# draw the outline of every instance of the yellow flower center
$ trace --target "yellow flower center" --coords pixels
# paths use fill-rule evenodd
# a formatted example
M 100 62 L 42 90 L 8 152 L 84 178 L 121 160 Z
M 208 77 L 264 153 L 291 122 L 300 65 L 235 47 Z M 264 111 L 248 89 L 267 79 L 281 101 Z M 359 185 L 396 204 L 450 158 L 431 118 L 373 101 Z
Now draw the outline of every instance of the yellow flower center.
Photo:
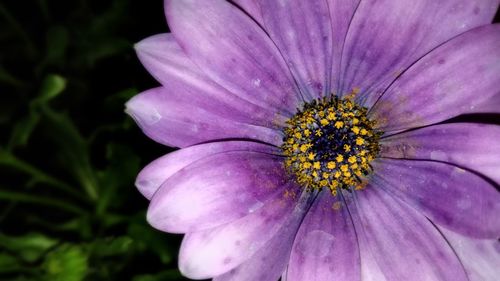
M 374 130 L 375 122 L 367 118 L 367 109 L 356 104 L 352 99 L 353 94 L 341 99 L 336 96 L 320 99 L 304 104 L 303 108 L 287 121 L 287 125 L 284 129 L 284 140 L 281 148 L 286 157 L 284 164 L 287 170 L 293 175 L 298 184 L 310 190 L 321 190 L 326 187 L 335 195 L 340 188 L 347 190 L 359 189 L 363 187 L 363 178 L 371 172 L 370 162 L 376 157 L 379 151 L 379 138 L 382 133 Z

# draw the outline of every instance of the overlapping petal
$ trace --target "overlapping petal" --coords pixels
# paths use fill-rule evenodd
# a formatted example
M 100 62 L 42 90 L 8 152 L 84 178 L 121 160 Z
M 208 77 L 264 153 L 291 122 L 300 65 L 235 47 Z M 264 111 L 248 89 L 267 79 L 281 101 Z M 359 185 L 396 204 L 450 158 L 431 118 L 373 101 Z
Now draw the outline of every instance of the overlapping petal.
M 280 111 L 291 115 L 301 100 L 299 93 L 288 68 L 276 47 L 263 30 L 250 18 L 235 6 L 224 0 L 206 0 L 202 1 L 190 0 L 177 1 L 165 0 L 165 9 L 168 22 L 175 38 L 185 52 L 200 68 L 207 76 L 233 93 L 262 107 L 269 106 L 276 108 Z
M 499 159 L 500 153 L 500 126 L 493 125 L 466 123 L 452 123 L 432 126 L 394 135 L 383 139 L 381 143 L 381 156 L 393 158 L 419 159 L 439 161 L 451 163 L 467 169 L 475 171 L 499 183 L 500 183 L 500 163 Z
M 258 251 L 254 255 L 237 267 L 222 275 L 215 277 L 212 281 L 253 281 L 257 280 L 262 281 L 277 281 L 285 269 L 288 261 L 296 230 L 291 230 L 285 233 L 279 232 Z
M 310 199 L 298 203 L 293 213 L 282 226 L 278 233 L 271 239 L 258 251 L 250 258 L 237 267 L 222 275 L 214 278 L 214 281 L 274 281 L 278 280 L 288 264 L 291 250 L 295 238 L 299 227 L 312 200 Z
M 261 24 L 263 22 L 262 17 L 261 10 L 258 4 L 257 5 L 257 0 L 234 0 L 231 2 L 235 3 L 247 13 L 257 22 Z
M 271 38 L 276 44 L 282 53 L 300 88 L 303 95 L 309 100 L 329 94 L 331 88 L 330 84 L 333 49 L 333 33 L 328 4 L 326 0 L 317 0 L 303 1 L 299 0 L 283 1 L 269 1 L 263 0 L 258 2 L 261 8 L 263 20 L 263 25 Z
M 294 215 L 300 196 L 300 188 L 291 185 L 286 187 L 286 191 L 281 196 L 276 197 L 254 212 L 240 219 L 213 229 L 186 234 L 182 244 L 179 259 L 179 267 L 185 276 L 195 279 L 209 278 L 221 275 L 231 270 L 250 258 L 279 232 L 284 223 L 288 222 L 290 217 Z
M 135 48 L 138 56 L 145 68 L 166 88 L 171 92 L 175 92 L 178 96 L 182 96 L 187 103 L 206 108 L 224 117 L 245 123 L 273 128 L 284 124 L 283 122 L 286 118 L 279 113 L 277 109 L 266 104 L 258 106 L 243 97 L 230 92 L 214 82 L 201 71 L 198 66 L 189 59 L 174 38 L 172 34 L 158 34 L 145 39 L 136 44 Z
M 127 102 L 126 107 L 127 113 L 132 116 L 146 135 L 158 142 L 169 146 L 178 147 L 184 147 L 208 141 L 239 138 L 256 140 L 277 145 L 281 143 L 282 136 L 280 131 L 266 127 L 259 126 L 241 122 L 223 117 L 216 108 L 211 108 L 210 104 L 206 104 L 202 102 L 197 103 L 195 99 L 196 95 L 191 96 L 185 95 L 185 92 L 179 92 L 160 87 L 149 90 L 137 95 Z
M 222 142 L 207 143 L 193 146 L 172 152 L 152 162 L 142 169 L 138 175 L 135 183 L 140 192 L 147 198 L 151 199 L 153 195 L 168 178 L 189 165 L 201 159 L 217 154 L 226 152 L 239 151 L 258 152 L 270 154 L 280 154 L 279 149 L 273 146 L 254 142 L 240 141 L 228 141 Z
M 304 220 L 296 237 L 286 276 L 286 281 L 318 281 L 341 280 L 348 280 L 352 281 L 361 280 L 361 273 L 360 258 L 357 239 L 353 224 L 348 210 L 339 197 L 334 197 L 328 191 L 323 191 L 318 197 L 315 203 L 308 212 Z
M 342 70 L 341 77 L 343 93 L 348 92 L 355 88 L 360 88 L 361 92 L 359 98 L 368 107 L 372 105 L 391 82 L 395 80 L 397 76 L 418 59 L 439 45 L 453 37 L 475 27 L 486 24 L 491 22 L 498 7 L 499 0 L 423 0 L 407 1 L 380 0 L 376 1 L 361 1 L 349 29 L 345 44 L 342 60 Z
M 387 133 L 432 124 L 463 114 L 476 112 L 477 106 L 500 94 L 500 25 L 489 25 L 472 30 L 459 36 L 436 49 L 414 65 L 395 82 L 372 108 L 371 117 L 379 122 L 378 126 Z
M 500 241 L 497 239 L 489 239 L 483 240 L 470 238 L 448 230 L 443 228 L 439 228 L 446 239 L 450 244 L 461 261 L 466 271 L 470 281 L 494 281 L 498 280 L 498 265 L 500 265 Z
M 491 184 L 480 177 L 470 172 L 454 166 L 438 162 L 389 159 L 380 159 L 373 162 L 374 175 L 370 180 L 371 184 L 378 186 L 411 205 L 434 222 L 452 230 L 468 236 L 482 238 L 494 238 L 500 236 L 500 222 L 497 215 L 500 211 L 500 194 Z
M 332 24 L 333 40 L 332 69 L 331 73 L 332 75 L 331 82 L 332 80 L 331 93 L 342 95 L 343 93 L 340 87 L 341 66 L 342 54 L 344 49 L 346 36 L 354 15 L 359 6 L 360 0 L 353 0 L 349 1 L 341 0 L 327 0 L 330 12 L 331 24 Z
M 382 0 L 365 1 L 321 0 L 301 1 L 227 0 L 165 0 L 165 11 L 172 33 L 153 36 L 136 45 L 137 52 L 144 65 L 163 86 L 140 94 L 127 103 L 127 110 L 148 136 L 164 144 L 184 148 L 152 163 L 142 170 L 135 182 L 139 189 L 151 201 L 147 220 L 159 230 L 186 234 L 181 247 L 179 266 L 183 275 L 195 279 L 213 278 L 217 281 L 275 281 L 281 276 L 286 281 L 368 280 L 493 281 L 497 270 L 491 265 L 499 259 L 500 221 L 494 217 L 500 210 L 500 194 L 490 179 L 500 183 L 499 165 L 500 145 L 496 144 L 500 134 L 499 126 L 471 124 L 445 124 L 404 131 L 437 123 L 467 113 L 498 113 L 500 101 L 500 26 L 477 27 L 491 22 L 500 0 L 426 0 L 404 1 Z M 335 197 L 324 190 L 318 194 L 297 185 L 283 167 L 283 158 L 279 155 L 285 121 L 304 103 L 332 93 L 341 96 L 353 90 L 358 93 L 356 101 L 369 108 L 369 118 L 377 121 L 377 129 L 386 132 L 381 141 L 380 158 L 370 163 L 373 169 L 364 190 L 342 191 Z
M 369 249 L 387 280 L 392 281 L 406 280 L 411 281 L 419 281 L 423 280 L 434 281 L 466 281 L 467 277 L 458 259 L 446 241 L 432 224 L 422 215 L 412 208 L 383 191 L 378 186 L 370 184 L 363 191 L 354 193 L 357 209 L 354 213 L 353 219 L 360 221 L 356 225 L 362 225 L 361 229 L 356 229 L 357 234 L 363 236 Z
M 148 210 L 148 220 L 150 224 L 161 230 L 173 233 L 183 233 L 202 230 L 215 227 L 235 220 L 257 211 L 273 198 L 282 196 L 286 187 L 290 185 L 289 180 L 283 170 L 280 157 L 258 152 L 240 151 L 227 152 L 215 154 L 201 159 L 182 169 L 165 181 L 160 189 L 155 193 Z

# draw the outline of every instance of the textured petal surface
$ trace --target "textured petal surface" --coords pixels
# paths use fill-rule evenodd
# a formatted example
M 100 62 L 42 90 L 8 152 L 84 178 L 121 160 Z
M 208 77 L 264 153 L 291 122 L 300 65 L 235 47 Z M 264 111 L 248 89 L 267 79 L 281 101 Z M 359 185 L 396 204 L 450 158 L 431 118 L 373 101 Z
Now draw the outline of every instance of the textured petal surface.
M 172 34 L 158 34 L 145 39 L 135 45 L 136 52 L 139 58 L 148 71 L 166 88 L 171 92 L 184 97 L 184 99 L 195 106 L 206 108 L 224 117 L 251 124 L 269 127 L 275 127 L 283 124 L 284 117 L 278 113 L 276 108 L 270 107 L 269 105 L 257 106 L 246 99 L 228 91 L 205 75 L 186 55 L 174 38 Z
M 500 242 L 496 239 L 482 240 L 469 238 L 445 229 L 439 228 L 460 259 L 467 272 L 470 281 L 497 281 L 500 275 Z
M 342 60 L 342 80 L 344 93 L 356 88 L 361 88 L 360 99 L 369 107 L 395 78 L 415 61 L 440 44 L 457 35 L 478 26 L 490 23 L 494 16 L 498 6 L 498 0 L 424 0 L 406 1 L 384 0 L 373 0 L 369 1 L 361 1 L 348 32 Z
M 353 194 L 343 191 L 342 194 L 344 204 L 348 209 L 350 215 L 352 219 L 353 224 L 355 228 L 356 234 L 359 249 L 361 272 L 361 281 L 386 281 L 387 279 L 384 275 L 371 251 L 367 238 L 362 232 L 363 226 L 362 222 L 359 218 L 359 211 L 356 207 L 356 203 Z
M 230 91 L 258 105 L 263 106 L 269 105 L 289 114 L 296 108 L 300 100 L 300 96 L 289 71 L 277 48 L 261 28 L 250 18 L 235 6 L 224 0 L 206 0 L 202 1 L 190 0 L 179 1 L 165 0 L 165 8 L 168 22 L 175 37 L 188 56 L 212 79 Z
M 340 85 L 341 60 L 347 33 L 353 17 L 358 7 L 360 0 L 352 0 L 348 1 L 342 0 L 327 0 L 330 12 L 330 16 L 332 25 L 333 38 L 332 71 L 332 79 L 331 77 L 332 84 L 331 91 L 335 93 L 341 93 Z
M 328 191 L 323 191 L 307 214 L 302 224 L 298 233 L 294 244 L 287 275 L 287 281 L 315 281 L 348 280 L 352 281 L 361 280 L 361 273 L 359 252 L 355 230 L 347 208 L 338 197 L 334 197 Z
M 270 240 L 278 233 L 284 223 L 287 222 L 292 215 L 298 201 L 298 197 L 290 194 L 299 194 L 299 188 L 292 186 L 288 186 L 282 195 L 273 199 L 251 214 L 231 223 L 212 229 L 200 232 L 188 233 L 185 237 L 181 246 L 179 261 L 179 266 L 182 273 L 186 276 L 193 279 L 205 279 L 223 274 L 234 268 L 250 258 Z
M 274 281 L 278 280 L 287 265 L 294 237 L 297 230 L 293 231 L 289 231 L 286 233 L 278 233 L 265 245 L 248 260 L 237 267 L 224 274 L 213 279 L 213 281 L 253 281 L 257 280 L 262 281 Z
M 355 193 L 359 216 L 352 219 L 359 219 L 363 229 L 357 229 L 358 235 L 363 235 L 370 250 L 388 281 L 395 281 L 405 280 L 412 281 L 466 281 L 467 277 L 459 261 L 445 240 L 433 225 L 422 215 L 412 208 L 375 186 L 370 184 L 363 190 Z
M 269 155 L 270 154 L 244 151 L 246 152 L 229 152 L 216 154 L 202 159 L 184 168 L 165 181 L 159 191 L 155 193 L 148 210 L 148 221 L 154 227 L 167 232 L 176 233 L 183 233 L 202 230 L 215 227 L 232 221 L 253 213 L 263 207 L 267 201 L 274 197 L 282 196 L 285 187 L 289 184 L 285 172 L 282 168 L 282 161 L 280 157 Z
M 468 236 L 483 238 L 494 238 L 500 236 L 500 221 L 498 217 L 500 210 L 500 193 L 489 183 L 475 174 L 452 165 L 430 161 L 420 161 L 388 159 L 380 159 L 372 163 L 375 173 L 371 181 L 375 185 L 379 186 L 394 196 L 403 200 L 421 212 L 433 221 L 450 229 Z
M 271 239 L 258 251 L 250 258 L 241 265 L 214 279 L 214 281 L 276 281 L 284 271 L 288 263 L 293 242 L 301 222 L 308 208 L 310 200 L 305 200 L 300 202 L 295 209 L 293 215 L 284 223 L 278 233 Z
M 162 87 L 149 90 L 137 95 L 127 102 L 126 107 L 126 112 L 133 117 L 146 135 L 158 142 L 169 146 L 178 147 L 184 147 L 203 142 L 216 140 L 240 138 L 257 140 L 272 144 L 278 145 L 281 143 L 282 133 L 274 129 L 243 123 L 220 116 L 219 112 L 202 103 L 197 104 L 189 101 L 187 96 L 183 92 L 170 91 Z
M 233 151 L 242 151 L 259 152 L 271 154 L 281 152 L 276 147 L 259 143 L 240 141 L 228 141 L 226 142 L 219 142 L 202 144 L 189 147 L 172 152 L 152 162 L 142 169 L 137 178 L 135 183 L 140 192 L 147 198 L 151 199 L 153 195 L 168 178 L 187 166 L 199 160 L 215 154 Z
M 235 3 L 253 18 L 256 22 L 261 23 L 262 23 L 262 16 L 260 8 L 256 2 L 258 0 L 234 0 L 231 2 Z
M 500 163 L 499 159 L 500 155 L 500 126 L 492 125 L 464 123 L 455 123 L 432 126 L 404 133 L 394 135 L 383 139 L 381 143 L 381 156 L 393 158 L 418 159 L 432 160 L 451 163 L 480 173 L 499 183 L 500 183 Z
M 299 0 L 277 1 L 259 0 L 262 13 L 264 26 L 270 37 L 276 44 L 282 53 L 300 88 L 302 93 L 306 99 L 316 98 L 325 95 L 330 92 L 330 85 L 333 45 L 332 36 L 333 34 L 328 5 L 326 0 L 313 0 L 305 1 Z
M 394 83 L 373 107 L 371 117 L 379 122 L 379 126 L 385 133 L 436 123 L 461 114 L 477 112 L 476 107 L 500 93 L 500 25 L 491 25 L 475 29 L 459 36 L 436 49 L 414 65 Z

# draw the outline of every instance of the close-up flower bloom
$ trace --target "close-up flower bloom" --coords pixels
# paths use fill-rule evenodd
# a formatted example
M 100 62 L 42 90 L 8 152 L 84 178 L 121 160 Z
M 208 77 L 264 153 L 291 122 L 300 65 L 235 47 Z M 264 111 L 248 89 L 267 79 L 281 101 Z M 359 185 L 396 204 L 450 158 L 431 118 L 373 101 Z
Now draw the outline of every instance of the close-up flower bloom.
M 197 279 L 265 281 L 356 280 L 497 280 L 500 275 L 500 193 L 500 126 L 477 117 L 500 113 L 500 25 L 491 24 L 499 5 L 499 0 L 202 0 L 166 0 L 164 7 L 171 33 L 152 36 L 136 44 L 137 54 L 144 66 L 162 85 L 133 97 L 125 107 L 147 136 L 163 145 L 181 148 L 156 160 L 140 171 L 136 184 L 141 193 L 151 200 L 146 218 L 152 226 L 164 232 L 185 234 L 179 254 L 179 268 L 185 277 Z

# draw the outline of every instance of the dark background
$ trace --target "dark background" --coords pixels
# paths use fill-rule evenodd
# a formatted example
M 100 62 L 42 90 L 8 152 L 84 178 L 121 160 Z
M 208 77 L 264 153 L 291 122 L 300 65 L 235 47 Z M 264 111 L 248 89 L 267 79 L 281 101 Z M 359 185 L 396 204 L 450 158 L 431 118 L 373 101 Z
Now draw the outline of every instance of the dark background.
M 159 85 L 140 64 L 133 49 L 133 44 L 148 36 L 168 31 L 163 11 L 163 1 L 115 0 L 74 0 L 70 1 L 32 0 L 22 1 L 0 0 L 0 280 L 44 280 L 57 281 L 100 280 L 186 280 L 178 273 L 176 260 L 181 236 L 165 234 L 155 230 L 145 222 L 145 213 L 148 203 L 134 187 L 134 179 L 141 167 L 172 150 L 148 139 L 124 112 L 124 103 L 131 97 L 141 91 Z
M 133 44 L 148 36 L 168 31 L 163 12 L 163 1 L 115 0 L 77 0 L 67 1 L 45 0 L 0 0 L 0 280 L 30 280 L 63 281 L 96 280 L 130 280 L 137 281 L 186 280 L 178 273 L 176 260 L 181 236 L 158 232 L 146 224 L 145 215 L 148 203 L 134 187 L 134 179 L 141 167 L 172 150 L 148 139 L 124 112 L 124 103 L 136 93 L 159 85 L 140 64 L 134 53 Z

